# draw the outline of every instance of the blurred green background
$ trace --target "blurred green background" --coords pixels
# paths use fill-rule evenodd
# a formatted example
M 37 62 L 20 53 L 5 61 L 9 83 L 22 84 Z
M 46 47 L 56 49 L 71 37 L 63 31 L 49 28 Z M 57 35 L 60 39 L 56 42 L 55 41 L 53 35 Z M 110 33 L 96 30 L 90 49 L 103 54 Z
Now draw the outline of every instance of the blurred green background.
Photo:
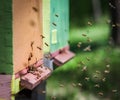
M 120 59 L 119 61 L 120 55 L 120 47 L 115 46 L 112 42 L 111 36 L 110 17 L 109 4 L 108 0 L 97 0 L 100 1 L 99 13 L 96 19 L 94 8 L 93 10 L 93 2 L 91 2 L 95 0 L 70 0 L 70 43 L 71 51 L 73 51 L 76 55 L 74 58 L 62 66 L 56 69 L 51 76 L 47 81 L 47 100 L 120 100 L 120 77 L 119 79 L 120 73 Z

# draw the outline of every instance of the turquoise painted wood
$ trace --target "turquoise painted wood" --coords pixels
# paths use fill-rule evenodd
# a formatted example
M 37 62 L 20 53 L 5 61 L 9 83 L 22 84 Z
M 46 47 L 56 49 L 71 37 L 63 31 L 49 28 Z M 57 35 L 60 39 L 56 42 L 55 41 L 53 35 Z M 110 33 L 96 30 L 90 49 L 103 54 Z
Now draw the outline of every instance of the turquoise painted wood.
M 13 72 L 13 65 L 12 60 L 13 60 L 12 56 L 13 54 L 12 50 L 13 52 L 12 47 L 12 0 L 7 0 L 9 1 L 3 0 L 1 0 L 0 7 L 0 73 L 12 74 Z
M 50 52 L 54 52 L 60 49 L 61 48 L 66 47 L 64 46 L 68 45 L 69 31 L 69 0 L 51 0 L 50 5 Z

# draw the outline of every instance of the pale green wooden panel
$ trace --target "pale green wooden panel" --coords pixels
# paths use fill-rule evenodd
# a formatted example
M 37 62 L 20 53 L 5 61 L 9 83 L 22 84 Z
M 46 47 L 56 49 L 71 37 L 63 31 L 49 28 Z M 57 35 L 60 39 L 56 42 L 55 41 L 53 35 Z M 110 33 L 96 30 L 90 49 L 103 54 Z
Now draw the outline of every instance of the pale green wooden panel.
M 9 1 L 3 0 L 1 0 L 0 5 L 0 73 L 12 74 L 13 72 L 13 65 L 12 60 L 13 62 L 12 56 L 13 52 L 12 51 L 12 0 L 7 0 Z
M 54 52 L 61 48 L 62 48 L 67 45 L 68 45 L 68 40 L 69 34 L 68 36 L 69 32 L 69 0 L 51 0 L 50 5 L 50 52 Z
M 50 0 L 44 0 L 42 1 L 43 3 L 42 7 L 43 9 L 42 8 L 43 14 L 43 36 L 45 36 L 45 38 L 43 40 L 44 43 L 43 44 L 44 53 L 46 53 L 50 51 L 50 4 Z M 49 46 L 46 46 L 45 44 L 46 42 Z

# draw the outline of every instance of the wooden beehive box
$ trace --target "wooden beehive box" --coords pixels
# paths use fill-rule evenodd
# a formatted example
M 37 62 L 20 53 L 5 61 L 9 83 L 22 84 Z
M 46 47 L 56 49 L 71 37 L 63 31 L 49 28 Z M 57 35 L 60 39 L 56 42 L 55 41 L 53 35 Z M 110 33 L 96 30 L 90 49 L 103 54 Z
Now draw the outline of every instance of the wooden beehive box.
M 31 73 L 30 72 L 28 75 L 28 67 L 33 65 L 33 64 L 37 67 L 41 65 L 42 65 L 43 52 L 42 47 L 43 49 L 43 39 L 42 35 L 43 31 L 43 25 L 42 16 L 43 18 L 42 11 L 42 0 L 11 0 L 5 1 L 7 0 L 1 0 L 0 7 L 0 77 L 1 83 L 0 84 L 5 84 L 5 86 L 0 85 L 0 90 L 5 90 L 9 92 L 0 92 L 0 99 L 8 98 L 4 95 L 11 96 L 11 94 L 18 92 L 20 88 L 19 89 L 20 82 L 26 86 L 28 88 L 26 84 L 23 83 L 26 82 L 31 85 L 30 89 L 33 89 L 36 85 L 40 83 L 41 79 Z M 45 68 L 44 66 L 41 67 L 36 70 L 42 70 L 43 73 L 41 75 L 42 79 L 45 79 L 50 72 L 50 70 Z M 37 78 L 33 83 L 35 84 L 32 84 L 31 80 L 33 79 L 32 78 Z M 31 78 L 29 76 L 29 74 L 30 74 Z M 30 81 L 27 80 L 31 79 Z M 9 83 L 11 84 L 6 84 Z
M 18 72 L 32 64 L 39 60 L 43 57 L 43 51 L 38 48 L 42 48 L 42 40 L 41 36 L 42 32 L 42 1 L 40 0 L 17 0 L 10 0 L 6 2 L 7 1 L 2 0 L 2 2 L 0 6 L 1 9 L 0 10 L 1 11 L 0 16 L 1 19 L 0 24 L 0 42 L 1 46 L 0 53 L 0 63 L 1 61 L 0 70 L 1 73 L 10 74 L 14 74 Z
M 55 59 L 54 60 L 54 63 L 58 64 L 56 65 L 61 65 L 61 64 L 66 62 L 74 56 L 75 55 L 71 52 L 69 52 L 69 46 L 68 42 L 69 38 L 69 0 L 43 0 L 43 17 L 44 15 L 43 20 L 43 33 L 46 38 L 44 38 L 44 43 L 48 43 L 49 46 L 48 47 L 44 45 L 44 48 L 45 52 L 50 52 L 51 56 L 51 58 Z M 64 58 L 66 59 L 63 59 Z

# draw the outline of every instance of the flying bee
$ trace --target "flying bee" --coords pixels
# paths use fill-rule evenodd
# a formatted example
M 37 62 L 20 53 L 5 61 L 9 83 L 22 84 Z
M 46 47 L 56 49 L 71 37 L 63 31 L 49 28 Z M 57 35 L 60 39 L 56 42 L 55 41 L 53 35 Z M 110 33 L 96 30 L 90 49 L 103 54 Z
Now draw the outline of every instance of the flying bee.
M 98 95 L 103 96 L 103 92 L 98 92 Z
M 105 70 L 104 72 L 105 74 L 109 74 L 111 72 L 109 70 Z
M 91 40 L 88 36 L 87 39 L 87 41 L 90 42 L 92 42 L 92 38 Z
M 105 82 L 106 80 L 106 78 L 103 78 L 102 81 Z
M 76 84 L 80 87 L 82 87 L 82 84 L 80 83 Z
M 113 93 L 116 93 L 118 91 L 116 90 L 112 90 Z
M 87 66 L 84 66 L 82 69 L 82 71 L 87 71 Z
M 60 87 L 64 87 L 64 85 L 62 84 L 59 85 Z
M 90 58 L 88 57 L 86 57 L 87 61 L 90 61 Z
M 82 36 L 86 37 L 87 35 L 86 34 L 82 34 Z
M 71 86 L 76 87 L 76 84 L 74 83 L 71 84 L 73 85 Z
M 99 88 L 101 86 L 99 84 L 95 84 L 94 86 L 95 88 Z
M 91 51 L 91 46 L 90 45 L 88 46 L 83 50 L 86 51 Z
M 90 78 L 89 77 L 85 77 L 85 80 L 88 81 L 89 81 Z
M 89 20 L 87 24 L 91 26 L 92 26 L 92 24 Z

